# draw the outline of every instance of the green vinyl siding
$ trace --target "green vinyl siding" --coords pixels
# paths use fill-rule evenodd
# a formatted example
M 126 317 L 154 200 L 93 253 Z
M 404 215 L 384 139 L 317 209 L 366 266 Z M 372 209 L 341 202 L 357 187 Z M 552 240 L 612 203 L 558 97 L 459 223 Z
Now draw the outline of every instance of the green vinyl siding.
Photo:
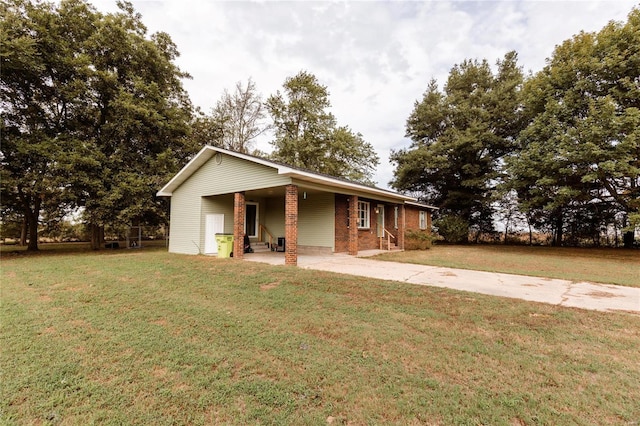
M 224 194 L 285 185 L 291 183 L 291 179 L 277 174 L 277 169 L 221 154 L 220 157 L 214 156 L 176 190 L 180 190 L 186 183 L 191 183 L 191 190 L 202 196 Z
M 298 211 L 298 245 L 303 246 L 326 247 L 334 249 L 335 237 L 335 197 L 334 193 L 326 192 L 314 192 L 309 194 L 305 200 L 303 196 L 303 189 L 299 191 Z
M 205 229 L 206 214 L 224 214 L 224 233 L 233 233 L 234 200 L 234 194 L 226 194 L 224 195 L 209 197 L 202 197 L 201 222 L 201 229 Z M 204 235 L 203 238 L 203 244 L 204 242 Z
M 290 178 L 278 175 L 276 169 L 266 166 L 230 156 L 222 154 L 218 157 L 214 156 L 178 187 L 173 192 L 171 200 L 171 217 L 169 251 L 174 253 L 199 254 L 204 248 L 204 228 L 206 213 L 220 213 L 225 214 L 225 233 L 233 233 L 233 193 L 236 192 L 285 185 L 291 182 Z M 207 196 L 227 194 L 221 198 Z
M 200 215 L 201 207 L 201 197 L 197 196 L 191 196 L 190 191 L 175 191 L 171 199 L 170 210 L 170 224 L 169 251 L 174 253 L 195 254 L 201 253 L 203 249 L 203 239 L 201 230 L 205 227 L 196 215 Z
M 314 192 L 308 195 L 306 200 L 303 195 L 304 191 L 300 190 L 298 201 L 298 246 L 326 247 L 334 250 L 335 231 L 334 194 Z M 269 198 L 264 200 L 264 225 L 273 235 L 274 239 L 285 236 L 285 215 L 284 198 Z
M 264 203 L 264 211 L 262 214 L 263 224 L 274 237 L 274 242 L 277 242 L 277 237 L 285 237 L 285 223 L 284 200 L 283 196 L 276 198 L 267 198 Z

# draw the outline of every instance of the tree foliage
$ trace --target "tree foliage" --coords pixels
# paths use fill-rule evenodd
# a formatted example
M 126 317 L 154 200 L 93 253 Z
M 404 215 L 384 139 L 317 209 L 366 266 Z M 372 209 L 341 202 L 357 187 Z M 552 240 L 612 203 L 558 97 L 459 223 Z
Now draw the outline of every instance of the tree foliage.
M 531 118 L 528 126 L 519 134 L 517 155 L 510 157 L 511 187 L 518 192 L 522 209 L 537 220 L 537 225 L 553 232 L 555 244 L 574 243 L 581 237 L 596 239 L 602 227 L 615 221 L 620 214 L 624 224 L 640 224 L 640 9 L 634 9 L 625 24 L 611 23 L 598 33 L 580 33 L 557 47 L 544 69 L 528 80 L 525 89 L 525 113 Z M 568 232 L 568 242 L 563 236 Z
M 101 14 L 83 0 L 64 0 L 57 5 L 18 0 L 3 3 L 1 59 L 3 68 L 1 101 L 5 113 L 2 132 L 2 199 L 20 205 L 29 223 L 31 249 L 37 249 L 37 226 L 43 203 L 59 200 L 84 209 L 85 219 L 97 229 L 108 223 L 155 222 L 163 220 L 166 213 L 166 204 L 154 196 L 157 189 L 194 150 L 185 140 L 190 112 L 190 102 L 181 85 L 181 78 L 187 77 L 173 62 L 179 53 L 167 33 L 156 33 L 147 38 L 146 29 L 130 3 L 119 2 L 120 12 L 112 14 Z
M 372 175 L 380 160 L 371 144 L 365 141 L 360 133 L 356 133 L 346 126 L 338 126 L 335 117 L 326 109 L 330 108 L 329 93 L 326 86 L 321 85 L 313 74 L 302 71 L 295 76 L 287 78 L 283 86 L 283 92 L 279 91 L 267 99 L 267 108 L 272 118 L 275 139 L 272 143 L 275 149 L 272 157 L 277 160 L 314 171 L 365 183 L 372 183 Z
M 396 165 L 395 177 L 390 184 L 399 191 L 420 191 L 422 199 L 441 208 L 442 213 L 460 216 L 462 220 L 482 230 L 491 230 L 493 210 L 492 202 L 496 184 L 501 174 L 502 159 L 514 149 L 514 142 L 521 125 L 519 93 L 523 79 L 515 52 L 509 52 L 497 65 L 497 73 L 493 73 L 487 61 L 466 60 L 452 68 L 443 92 L 439 91 L 437 83 L 432 79 L 420 102 L 416 101 L 413 111 L 407 121 L 406 134 L 412 141 L 410 148 L 392 152 L 391 159 Z
M 443 92 L 439 91 L 435 81 L 431 82 L 421 101 L 416 103 L 407 123 L 407 135 L 413 140 L 410 148 L 394 152 L 391 158 L 397 165 L 392 185 L 401 191 L 419 194 L 423 199 L 439 207 L 444 215 L 456 214 L 480 231 L 488 230 L 487 224 L 499 216 L 508 228 L 516 217 L 528 225 L 531 242 L 533 228 L 552 235 L 552 244 L 598 244 L 604 230 L 625 228 L 628 232 L 624 239 L 626 245 L 633 243 L 633 231 L 640 223 L 640 11 L 635 7 L 624 24 L 612 22 L 597 33 L 581 33 L 557 46 L 544 69 L 523 81 L 514 53 L 507 54 L 494 75 L 485 61 L 466 61 L 452 69 Z
M 229 93 L 226 89 L 213 110 L 211 120 L 220 131 L 220 142 L 222 147 L 231 150 L 249 154 L 254 140 L 270 128 L 264 122 L 266 115 L 266 108 L 261 96 L 257 91 L 255 84 L 250 78 L 244 86 L 241 82 L 237 82 L 233 93 Z

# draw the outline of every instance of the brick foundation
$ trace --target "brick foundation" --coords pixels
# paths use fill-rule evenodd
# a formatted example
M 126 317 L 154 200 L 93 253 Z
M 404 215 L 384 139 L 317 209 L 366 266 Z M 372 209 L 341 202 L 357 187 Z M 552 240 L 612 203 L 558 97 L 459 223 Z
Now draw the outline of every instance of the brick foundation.
M 298 225 L 298 187 L 295 185 L 287 185 L 285 192 L 285 265 L 297 266 L 297 247 Z

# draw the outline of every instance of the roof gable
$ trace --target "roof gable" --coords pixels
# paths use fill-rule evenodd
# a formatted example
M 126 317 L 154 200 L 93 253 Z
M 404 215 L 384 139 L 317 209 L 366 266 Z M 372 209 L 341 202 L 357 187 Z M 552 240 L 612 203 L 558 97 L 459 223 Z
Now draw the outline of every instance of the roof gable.
M 397 202 L 416 201 L 415 198 L 404 195 L 388 190 L 370 186 L 294 167 L 258 157 L 207 145 L 172 178 L 161 190 L 157 192 L 157 196 L 172 196 L 173 192 L 206 163 L 218 153 L 227 155 L 275 169 L 279 175 L 289 177 L 298 181 L 324 186 L 328 189 L 337 189 L 360 192 L 372 197 L 378 196 L 398 200 Z

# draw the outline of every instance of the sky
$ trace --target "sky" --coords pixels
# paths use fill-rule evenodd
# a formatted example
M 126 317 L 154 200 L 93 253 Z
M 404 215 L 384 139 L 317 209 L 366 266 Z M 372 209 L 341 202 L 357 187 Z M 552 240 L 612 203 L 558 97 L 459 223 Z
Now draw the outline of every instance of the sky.
M 416 101 L 421 99 L 431 78 L 442 88 L 452 67 L 466 59 L 486 59 L 493 64 L 511 50 L 518 52 L 518 62 L 525 73 L 541 71 L 556 46 L 581 31 L 589 32 L 598 31 L 611 20 L 625 22 L 632 8 L 639 5 L 638 0 L 578 1 L 306 1 L 277 2 L 273 1 L 133 0 L 133 4 L 150 33 L 164 31 L 170 35 L 181 55 L 176 61 L 181 70 L 189 73 L 193 78 L 182 82 L 194 104 L 208 114 L 226 89 L 232 92 L 237 82 L 252 79 L 263 99 L 281 89 L 285 79 L 303 70 L 310 72 L 329 90 L 332 112 L 341 126 L 348 126 L 373 146 L 381 160 L 374 178 L 380 188 L 388 188 L 395 168 L 389 161 L 390 151 L 409 147 L 410 141 L 405 135 L 405 125 Z M 117 11 L 116 0 L 88 0 L 101 12 Z M 272 134 L 265 134 L 256 142 L 255 147 L 270 153 Z

